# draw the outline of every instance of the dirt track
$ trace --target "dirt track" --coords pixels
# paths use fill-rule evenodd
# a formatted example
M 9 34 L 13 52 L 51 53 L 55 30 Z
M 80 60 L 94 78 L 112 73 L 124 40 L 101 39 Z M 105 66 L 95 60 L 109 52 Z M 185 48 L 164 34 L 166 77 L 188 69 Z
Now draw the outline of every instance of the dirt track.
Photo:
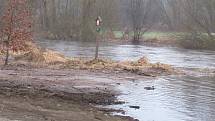
M 63 121 L 123 121 L 129 119 L 124 119 L 107 115 L 97 109 L 93 108 L 93 104 L 110 104 L 114 103 L 115 99 L 116 91 L 114 91 L 114 86 L 120 83 L 124 83 L 138 77 L 137 75 L 119 74 L 106 74 L 103 72 L 93 72 L 81 70 L 57 70 L 45 68 L 32 68 L 34 69 L 23 67 L 8 67 L 0 69 L 0 120 L 7 121 Z

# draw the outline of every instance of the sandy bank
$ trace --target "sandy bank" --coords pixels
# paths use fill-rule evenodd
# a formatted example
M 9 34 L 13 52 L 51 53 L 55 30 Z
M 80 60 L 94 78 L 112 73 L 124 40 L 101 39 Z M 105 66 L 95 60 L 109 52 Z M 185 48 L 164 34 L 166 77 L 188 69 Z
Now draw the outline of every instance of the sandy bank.
M 21 121 L 88 121 L 127 121 L 132 119 L 119 117 L 115 117 L 107 115 L 102 111 L 100 111 L 92 106 L 99 104 L 105 105 L 107 104 L 120 103 L 115 100 L 117 93 L 113 88 L 120 83 L 125 83 L 133 78 L 137 78 L 136 75 L 127 75 L 126 79 L 124 74 L 119 75 L 111 74 L 99 73 L 91 72 L 87 70 L 62 69 L 34 68 L 29 68 L 18 66 L 15 67 L 11 66 L 5 67 L 1 67 L 0 74 L 0 118 L 10 121 L 16 120 Z

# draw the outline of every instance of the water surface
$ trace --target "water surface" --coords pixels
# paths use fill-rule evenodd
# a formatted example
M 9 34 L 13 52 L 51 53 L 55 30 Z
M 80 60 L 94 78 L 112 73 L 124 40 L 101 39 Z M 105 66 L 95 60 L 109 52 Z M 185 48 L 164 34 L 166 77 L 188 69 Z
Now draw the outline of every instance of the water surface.
M 128 103 L 121 105 L 117 105 L 111 106 L 111 108 L 122 109 L 126 111 L 126 115 L 131 116 L 140 120 L 141 121 L 215 121 L 215 75 L 213 71 L 211 72 L 214 74 L 200 74 L 199 72 L 192 74 L 188 74 L 185 76 L 175 76 L 161 77 L 147 80 L 143 79 L 139 79 L 134 82 L 131 81 L 129 84 L 121 85 L 117 88 L 123 93 L 118 98 Z M 184 68 L 187 72 L 191 71 L 200 70 L 211 70 L 215 69 L 215 51 L 197 50 L 192 50 L 182 49 L 170 47 L 150 47 L 142 45 L 127 45 L 113 44 L 103 43 L 100 48 L 100 56 L 111 59 L 120 61 L 125 60 L 136 60 L 141 57 L 145 56 L 149 58 L 153 63 L 159 62 L 169 64 L 175 67 L 179 67 Z M 54 41 L 48 40 L 46 41 L 41 41 L 40 44 L 45 47 L 59 51 L 63 53 L 68 56 L 74 56 L 93 57 L 95 49 L 95 43 L 89 42 L 78 42 L 58 41 Z M 152 91 L 148 91 L 143 88 L 147 86 L 155 86 L 156 89 Z M 129 108 L 129 106 L 140 106 L 140 109 L 134 110 L 136 109 Z
M 138 81 L 134 83 L 132 82 L 125 85 L 118 86 L 121 91 L 122 91 L 122 95 L 118 97 L 120 101 L 123 100 L 128 103 L 121 105 L 110 106 L 117 109 L 122 109 L 126 111 L 125 115 L 132 116 L 137 119 L 141 121 L 214 121 L 215 117 L 215 77 L 204 77 L 198 78 L 186 76 L 187 77 L 168 77 L 156 79 L 145 81 Z M 148 91 L 143 88 L 146 86 L 151 86 L 153 85 L 156 89 L 153 91 Z M 128 106 L 140 106 L 140 109 L 132 109 Z
M 136 60 L 144 56 L 148 57 L 152 62 L 159 62 L 163 63 L 170 64 L 177 67 L 201 68 L 215 68 L 215 51 L 205 51 L 201 50 L 197 51 L 193 50 L 183 49 L 171 47 L 150 47 L 142 45 L 126 45 L 114 44 L 110 44 L 106 42 L 101 44 L 100 51 L 99 53 L 101 58 L 102 57 L 109 58 L 115 60 Z M 52 40 L 48 40 L 44 41 L 40 41 L 40 44 L 45 47 L 59 51 L 68 56 L 75 56 L 90 57 L 94 57 L 95 45 L 95 43 L 91 42 L 62 41 Z

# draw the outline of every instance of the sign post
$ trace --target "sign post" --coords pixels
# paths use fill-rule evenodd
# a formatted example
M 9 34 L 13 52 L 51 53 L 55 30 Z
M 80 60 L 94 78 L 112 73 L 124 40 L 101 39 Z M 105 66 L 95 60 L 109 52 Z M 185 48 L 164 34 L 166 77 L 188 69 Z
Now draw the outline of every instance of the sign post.
M 98 16 L 96 20 L 96 32 L 99 34 L 96 34 L 96 49 L 95 56 L 95 60 L 97 60 L 99 55 L 99 37 L 101 30 L 101 26 L 102 20 L 100 16 Z

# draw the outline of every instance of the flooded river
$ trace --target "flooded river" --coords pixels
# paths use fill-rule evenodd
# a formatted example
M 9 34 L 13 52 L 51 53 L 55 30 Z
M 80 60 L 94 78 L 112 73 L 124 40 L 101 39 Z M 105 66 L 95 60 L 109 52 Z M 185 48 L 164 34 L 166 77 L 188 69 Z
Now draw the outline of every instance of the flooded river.
M 190 50 L 168 47 L 149 47 L 142 45 L 125 45 L 111 44 L 103 43 L 100 49 L 100 56 L 111 59 L 116 60 L 135 60 L 141 57 L 145 56 L 149 58 L 152 62 L 159 62 L 169 64 L 175 67 L 182 68 L 188 72 L 198 70 L 203 70 L 203 71 L 190 74 L 191 75 L 179 76 L 172 76 L 155 78 L 147 80 L 136 80 L 124 85 L 120 85 L 118 88 L 123 93 L 117 98 L 126 102 L 125 104 L 119 105 L 111 106 L 112 108 L 121 109 L 126 111 L 125 115 L 131 116 L 142 121 L 214 121 L 215 119 L 215 72 L 213 72 L 215 68 L 215 51 L 204 51 Z M 41 41 L 40 44 L 45 47 L 59 51 L 63 53 L 68 56 L 73 56 L 94 57 L 94 43 L 78 42 L 56 41 L 50 40 L 48 41 Z M 150 91 L 143 88 L 149 86 L 154 86 L 155 90 Z M 130 106 L 138 106 L 141 108 L 137 109 L 130 108 Z M 206 74 L 209 69 L 210 74 Z

